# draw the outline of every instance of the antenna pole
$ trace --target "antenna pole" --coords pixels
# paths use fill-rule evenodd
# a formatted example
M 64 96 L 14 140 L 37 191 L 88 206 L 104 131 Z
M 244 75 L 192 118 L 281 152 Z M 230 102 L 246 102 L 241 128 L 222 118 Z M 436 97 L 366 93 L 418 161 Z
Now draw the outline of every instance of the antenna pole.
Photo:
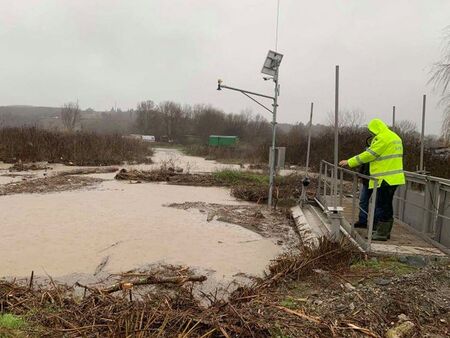
M 278 0 L 277 5 L 277 14 L 276 27 L 276 31 L 275 48 L 276 53 L 278 50 L 278 38 L 279 22 L 279 14 L 280 4 L 280 0 Z

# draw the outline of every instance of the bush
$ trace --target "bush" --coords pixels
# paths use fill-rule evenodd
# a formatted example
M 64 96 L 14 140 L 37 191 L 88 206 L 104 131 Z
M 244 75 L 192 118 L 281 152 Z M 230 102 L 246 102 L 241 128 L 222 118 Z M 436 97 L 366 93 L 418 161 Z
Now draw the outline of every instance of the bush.
M 82 166 L 93 165 L 105 165 L 120 164 L 125 161 L 147 162 L 152 154 L 151 148 L 145 143 L 139 140 L 125 138 L 118 134 L 109 134 L 103 135 L 87 132 L 80 132 L 70 133 L 44 130 L 33 127 L 24 127 L 22 128 L 8 128 L 0 129 L 0 161 L 14 163 L 19 161 L 26 162 L 30 162 L 47 161 L 51 163 L 58 163 L 73 164 Z

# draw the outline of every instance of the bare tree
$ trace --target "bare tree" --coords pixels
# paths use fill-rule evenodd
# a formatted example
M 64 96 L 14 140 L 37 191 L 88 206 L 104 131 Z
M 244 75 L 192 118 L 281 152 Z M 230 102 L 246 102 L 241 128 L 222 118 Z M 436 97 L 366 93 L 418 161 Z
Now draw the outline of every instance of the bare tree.
M 61 119 L 64 126 L 67 130 L 72 131 L 73 131 L 80 120 L 80 109 L 78 103 L 77 103 L 69 102 L 71 103 L 66 103 L 61 110 Z
M 409 120 L 401 120 L 396 123 L 395 130 L 403 135 L 410 135 L 417 134 L 417 124 Z
M 175 138 L 180 135 L 180 131 L 181 123 L 184 118 L 184 112 L 181 105 L 172 101 L 166 101 L 159 104 L 159 109 L 163 117 L 166 130 L 166 134 L 169 140 L 173 140 Z
M 444 30 L 444 39 L 443 56 L 441 60 L 435 63 L 432 69 L 432 75 L 429 82 L 433 84 L 435 88 L 441 92 L 441 98 L 440 103 L 444 109 L 443 114 L 442 133 L 442 137 L 445 143 L 450 144 L 450 26 L 447 26 Z
M 355 109 L 357 110 L 343 110 L 339 112 L 339 120 L 338 125 L 339 129 L 344 128 L 353 130 L 361 127 L 365 119 L 365 114 L 361 110 Z M 327 113 L 328 121 L 328 125 L 334 127 L 335 123 L 335 113 L 331 111 Z

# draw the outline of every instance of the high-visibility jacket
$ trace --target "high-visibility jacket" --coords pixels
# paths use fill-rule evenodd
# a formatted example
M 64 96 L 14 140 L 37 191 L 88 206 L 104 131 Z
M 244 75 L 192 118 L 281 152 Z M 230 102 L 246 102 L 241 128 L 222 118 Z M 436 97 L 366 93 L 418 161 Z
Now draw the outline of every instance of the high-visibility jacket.
M 371 145 L 363 152 L 358 155 L 353 157 L 348 160 L 348 165 L 353 168 L 369 162 L 370 175 L 376 177 L 378 182 L 378 188 L 383 181 L 390 185 L 401 185 L 405 184 L 405 178 L 403 170 L 403 146 L 401 138 L 394 132 L 389 129 L 384 122 L 379 119 L 374 119 L 369 122 L 368 127 L 369 131 L 374 135 Z M 375 187 L 373 178 L 369 183 L 369 188 Z

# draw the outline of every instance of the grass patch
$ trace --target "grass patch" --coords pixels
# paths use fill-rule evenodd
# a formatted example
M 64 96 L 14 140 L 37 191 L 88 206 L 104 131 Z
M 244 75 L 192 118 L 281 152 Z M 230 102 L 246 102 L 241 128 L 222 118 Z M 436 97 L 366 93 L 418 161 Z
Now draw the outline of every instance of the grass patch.
M 19 329 L 23 328 L 26 324 L 25 320 L 22 318 L 18 316 L 11 314 L 7 313 L 5 314 L 1 314 L 0 317 L 0 328 L 7 329 L 16 330 L 14 329 Z
M 222 170 L 213 173 L 213 177 L 217 180 L 223 184 L 230 185 L 234 185 L 242 183 L 254 183 L 263 185 L 264 184 L 268 184 L 269 180 L 268 176 L 252 172 L 245 171 L 231 170 Z
M 389 271 L 397 275 L 402 275 L 411 273 L 417 270 L 416 268 L 403 263 L 394 258 L 388 258 L 384 259 L 376 259 L 362 260 L 352 265 L 351 269 L 357 270 L 361 270 L 368 269 L 378 272 L 384 272 Z

